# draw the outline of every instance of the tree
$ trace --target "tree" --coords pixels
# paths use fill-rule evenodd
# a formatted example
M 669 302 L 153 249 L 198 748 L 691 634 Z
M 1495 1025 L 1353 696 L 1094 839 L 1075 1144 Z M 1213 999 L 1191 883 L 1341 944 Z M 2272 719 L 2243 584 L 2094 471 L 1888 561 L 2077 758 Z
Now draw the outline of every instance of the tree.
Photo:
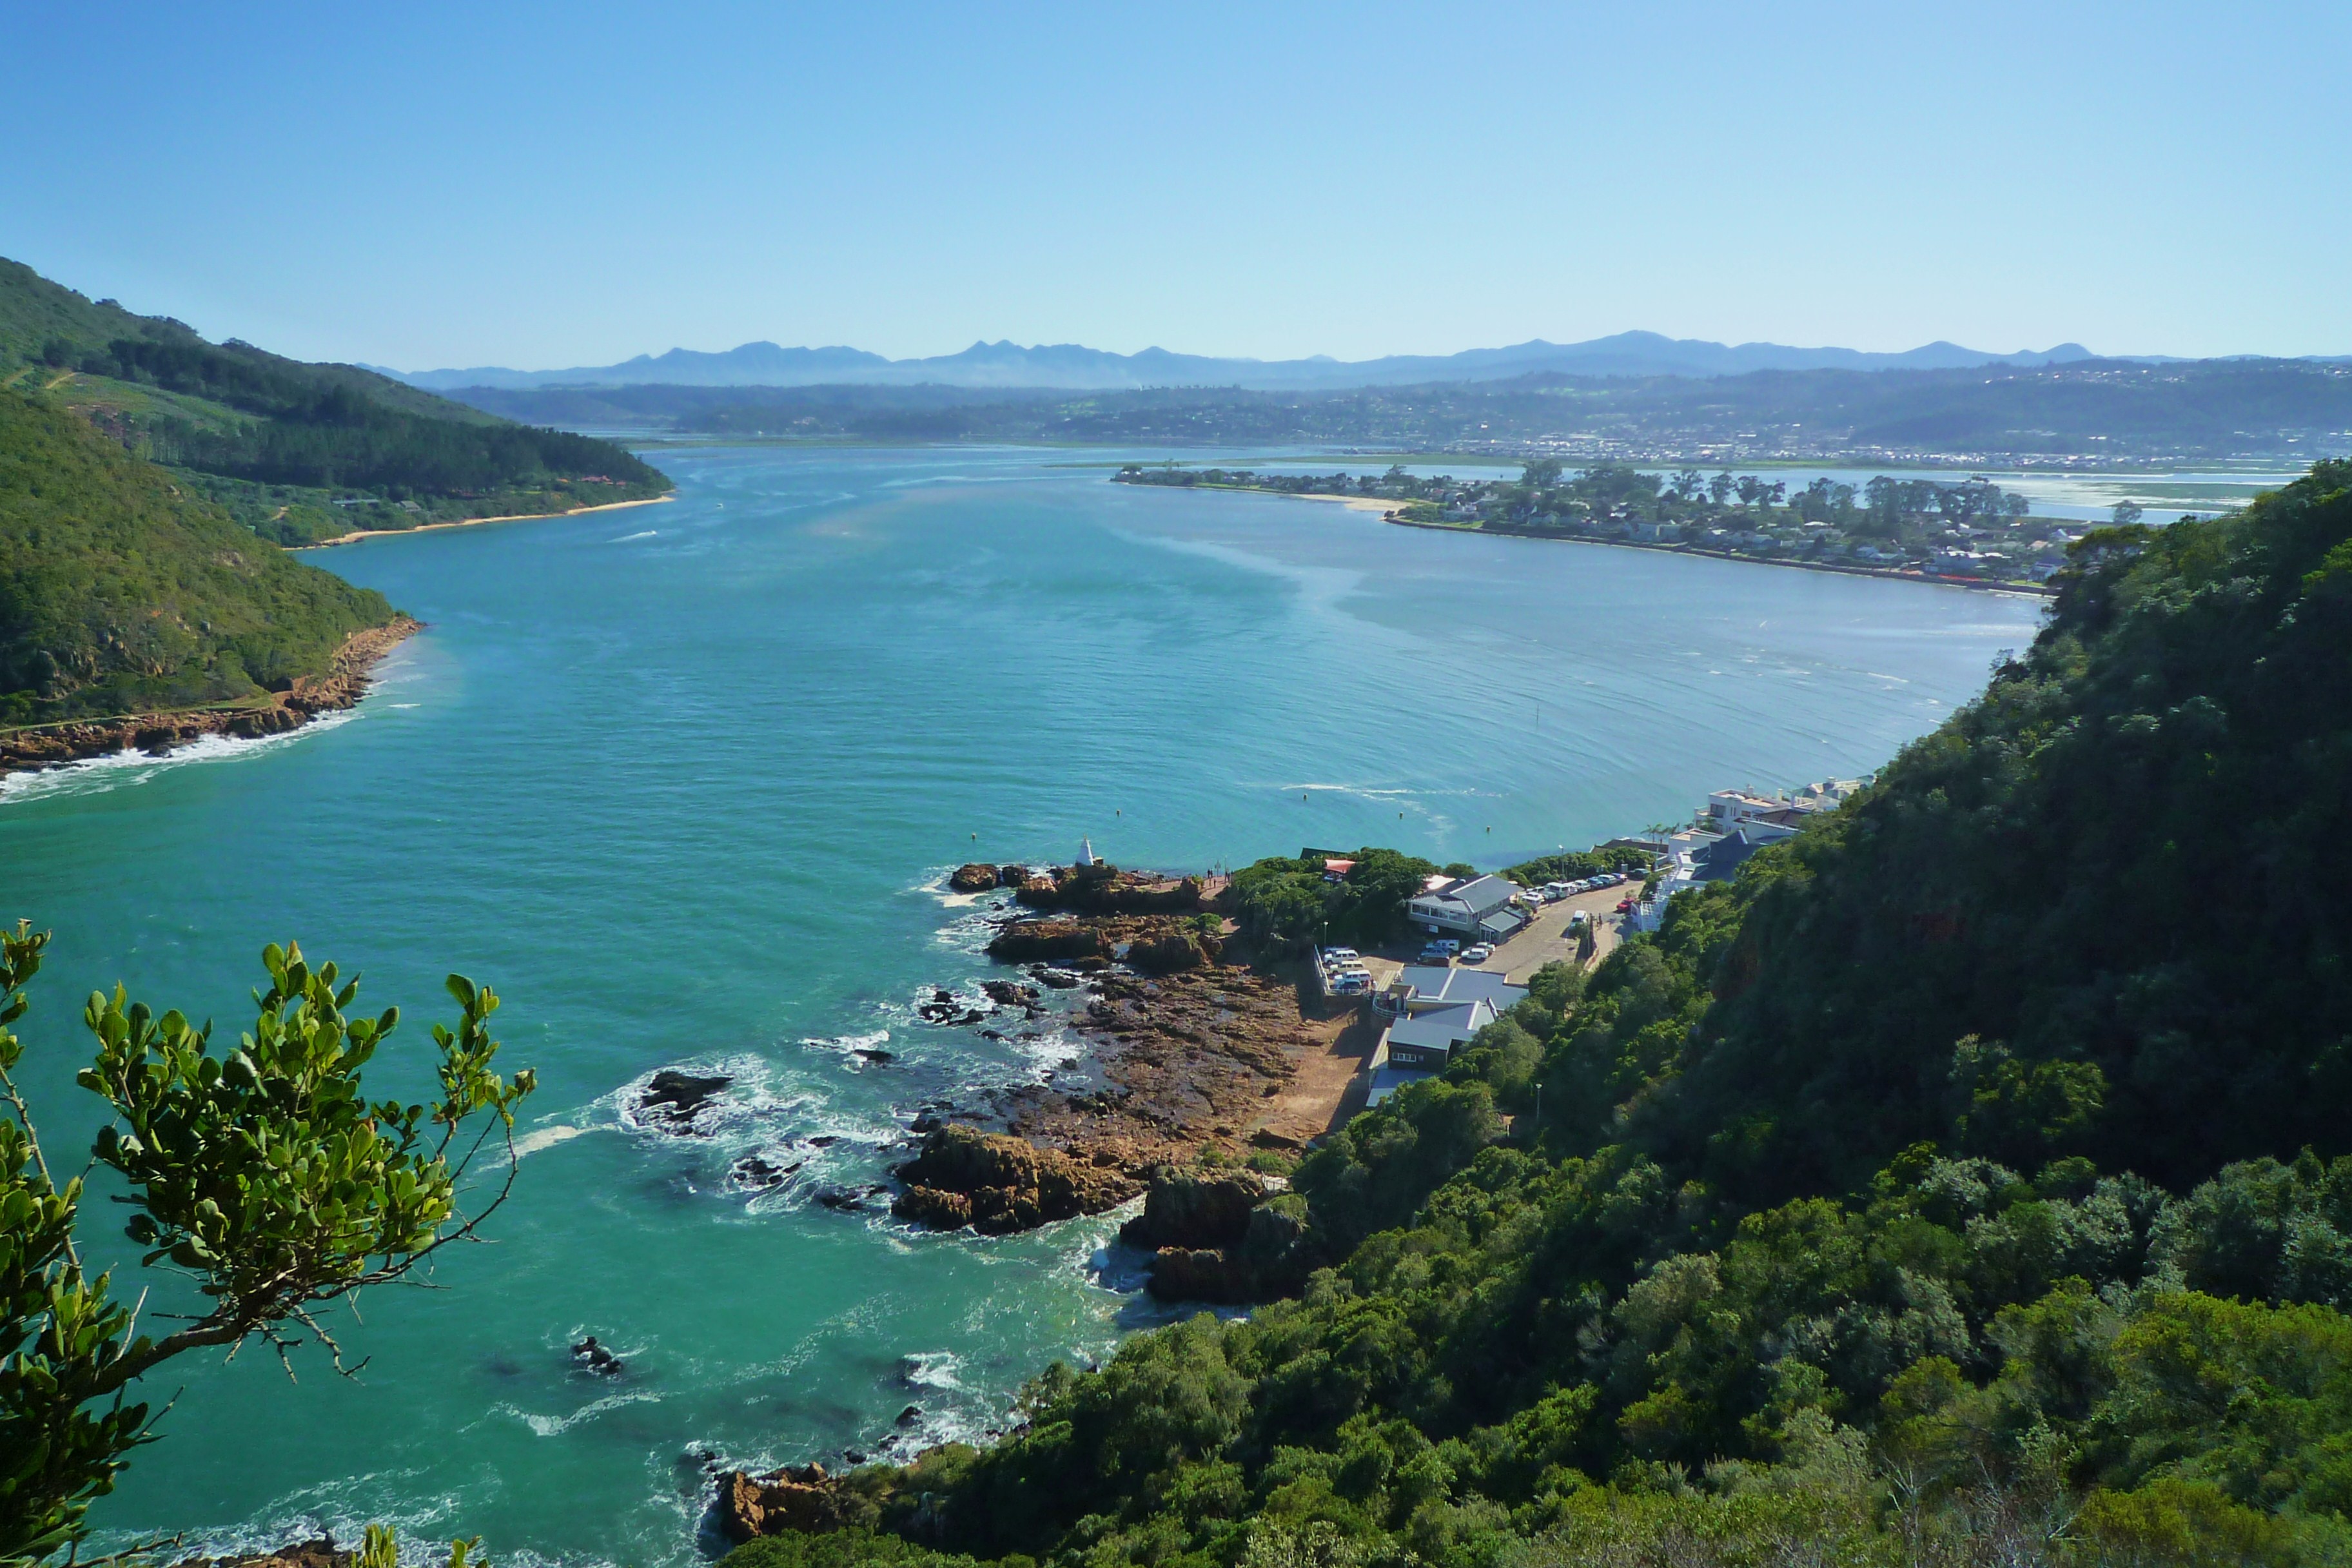
M 2111 510 L 2112 524 L 2117 527 L 2127 527 L 2138 523 L 2145 512 L 2137 503 L 2128 500 L 2116 502 Z
M 1719 472 L 1707 481 L 1706 490 L 1710 498 L 1717 507 L 1725 506 L 1736 489 L 1736 482 L 1728 470 Z
M 1674 475 L 1670 487 L 1675 494 L 1685 500 L 1689 500 L 1699 495 L 1706 483 L 1699 471 L 1694 468 L 1685 468 Z
M 1547 458 L 1530 461 L 1525 466 L 1519 484 L 1530 491 L 1547 490 L 1557 486 L 1562 475 L 1563 466 L 1558 459 Z
M 128 1402 L 129 1385 L 174 1355 L 260 1339 L 285 1359 L 308 1335 L 349 1372 L 320 1311 L 369 1286 L 399 1280 L 446 1244 L 470 1237 L 511 1189 L 513 1107 L 536 1086 L 529 1069 L 504 1079 L 489 1067 L 499 1047 L 487 1030 L 497 995 L 457 974 L 446 982 L 462 1012 L 455 1028 L 435 1026 L 439 1097 L 430 1105 L 363 1100 L 358 1074 L 399 1022 L 397 1008 L 373 1017 L 347 1016 L 358 982 L 339 984 L 334 964 L 308 965 L 297 946 L 266 948 L 255 1027 L 222 1054 L 184 1015 L 94 993 L 83 1014 L 98 1049 L 78 1081 L 105 1100 L 113 1116 L 98 1132 L 91 1157 L 124 1178 L 129 1238 L 144 1250 L 141 1267 L 164 1266 L 192 1281 L 204 1304 L 160 1339 L 138 1331 L 138 1310 L 112 1299 L 110 1272 L 89 1278 L 76 1240 L 83 1176 L 58 1181 L 12 1076 L 23 1047 L 7 1026 L 21 1016 L 48 936 L 23 922 L 0 935 L 0 1565 L 35 1563 L 80 1537 L 90 1501 L 110 1490 L 131 1449 L 155 1437 L 148 1405 Z M 495 1194 L 470 1215 L 460 1211 L 461 1187 L 495 1132 L 505 1146 Z

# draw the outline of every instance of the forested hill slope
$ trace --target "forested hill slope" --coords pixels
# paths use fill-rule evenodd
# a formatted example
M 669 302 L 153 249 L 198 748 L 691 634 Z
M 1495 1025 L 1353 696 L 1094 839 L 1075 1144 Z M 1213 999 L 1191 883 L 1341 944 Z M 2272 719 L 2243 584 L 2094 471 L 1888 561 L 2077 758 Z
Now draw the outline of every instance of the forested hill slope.
M 1754 857 L 1737 881 L 1677 895 L 1658 934 L 1628 939 L 1592 972 L 1553 964 L 1434 1081 L 1409 1085 L 1309 1153 L 1248 1223 L 1242 1256 L 1291 1270 L 1297 1299 L 1136 1337 L 1098 1372 L 1053 1368 L 1025 1393 L 1013 1436 L 830 1478 L 801 1473 L 750 1493 L 812 1533 L 753 1540 L 727 1568 L 944 1567 L 960 1557 L 1071 1568 L 1559 1568 L 1586 1564 L 2340 1564 L 2352 1560 L 2352 1017 L 2345 816 L 2352 773 L 2352 465 L 2334 464 L 2222 521 L 2096 534 L 2078 547 L 2046 631 L 1965 711 L 1905 752 L 1835 818 Z
M 237 698 L 324 672 L 350 633 L 391 621 L 393 610 L 381 595 L 297 561 L 210 504 L 188 495 L 164 469 L 137 458 L 71 413 L 42 398 L 0 389 L 0 725 L 171 708 Z
M 2239 515 L 2168 530 L 2110 530 L 2083 542 L 2046 627 L 2027 655 L 1997 669 L 1985 697 L 1903 754 L 1871 794 L 1781 853 L 1765 857 L 1729 906 L 1741 927 L 1712 963 L 1717 1004 L 1662 1091 L 1633 1115 L 1660 1151 L 1741 1189 L 1781 1193 L 1850 1187 L 1918 1139 L 2017 1163 L 2072 1153 L 2179 1184 L 2248 1155 L 2352 1148 L 2352 463 L 2330 463 Z
M 92 302 L 14 262 L 0 259 L 0 382 L 59 401 L 141 454 L 175 468 L 263 536 L 295 544 L 358 529 L 401 528 L 433 520 L 553 511 L 662 495 L 671 488 L 664 476 L 614 443 L 513 423 L 356 367 L 291 361 L 234 340 L 214 345 L 179 321 L 135 316 L 111 301 Z

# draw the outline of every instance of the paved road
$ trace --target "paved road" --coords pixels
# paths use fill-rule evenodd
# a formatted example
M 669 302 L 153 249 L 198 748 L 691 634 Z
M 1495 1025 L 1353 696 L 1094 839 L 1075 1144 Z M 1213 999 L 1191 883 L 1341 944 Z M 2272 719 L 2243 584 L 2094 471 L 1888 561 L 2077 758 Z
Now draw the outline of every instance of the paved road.
M 1573 912 L 1586 911 L 1598 924 L 1595 963 L 1621 941 L 1622 918 L 1614 913 L 1615 906 L 1639 889 L 1639 881 L 1630 881 L 1616 887 L 1593 890 L 1544 907 L 1530 922 L 1477 968 L 1504 974 L 1514 984 L 1524 984 L 1547 963 L 1575 958 L 1578 943 L 1566 929 Z

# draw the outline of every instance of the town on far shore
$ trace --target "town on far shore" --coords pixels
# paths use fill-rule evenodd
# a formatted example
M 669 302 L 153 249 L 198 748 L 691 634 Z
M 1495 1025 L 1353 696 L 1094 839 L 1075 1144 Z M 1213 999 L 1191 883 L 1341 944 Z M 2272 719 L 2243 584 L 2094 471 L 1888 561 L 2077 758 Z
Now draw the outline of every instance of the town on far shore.
M 1383 510 L 1384 521 L 1410 525 L 1622 544 L 1847 572 L 2042 593 L 2093 524 L 2035 517 L 2027 498 L 1978 476 L 1953 483 L 1924 477 L 1876 476 L 1861 487 L 1820 477 L 1792 493 L 1787 481 L 1692 468 L 1660 474 L 1607 461 L 1570 472 L 1557 458 L 1529 461 L 1517 479 L 1414 476 L 1397 463 L 1380 475 L 1293 475 L 1250 470 L 1126 464 L 1114 480 L 1136 485 L 1238 489 L 1401 504 Z M 2128 500 L 2113 508 L 2112 526 L 2137 523 L 2142 509 Z

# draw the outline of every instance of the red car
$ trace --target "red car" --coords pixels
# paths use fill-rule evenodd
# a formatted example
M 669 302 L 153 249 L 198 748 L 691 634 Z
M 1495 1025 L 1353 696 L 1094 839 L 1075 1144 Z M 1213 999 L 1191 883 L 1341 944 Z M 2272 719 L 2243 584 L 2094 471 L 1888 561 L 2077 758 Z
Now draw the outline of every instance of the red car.
M 1629 899 L 1620 901 L 1615 907 L 1615 912 L 1622 914 L 1632 912 L 1634 907 L 1634 901 Z

